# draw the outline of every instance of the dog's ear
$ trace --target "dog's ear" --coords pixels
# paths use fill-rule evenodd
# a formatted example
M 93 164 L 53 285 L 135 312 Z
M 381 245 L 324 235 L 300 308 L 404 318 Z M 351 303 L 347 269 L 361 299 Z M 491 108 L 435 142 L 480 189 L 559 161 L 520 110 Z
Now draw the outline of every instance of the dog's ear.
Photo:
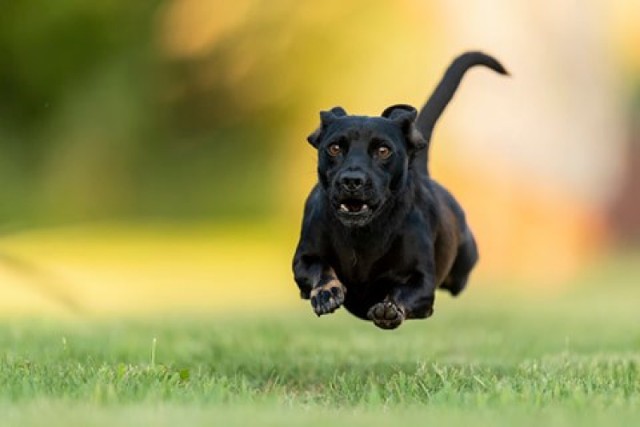
M 405 135 L 409 148 L 417 151 L 426 147 L 427 143 L 423 136 L 415 126 L 415 122 L 418 112 L 414 107 L 404 104 L 395 104 L 385 109 L 381 116 L 392 121 L 401 128 Z
M 407 125 L 415 121 L 417 117 L 417 110 L 412 106 L 405 104 L 397 104 L 386 108 L 382 113 L 381 116 L 396 122 L 402 126 Z
M 313 146 L 317 148 L 319 144 L 322 131 L 328 127 L 332 123 L 339 118 L 347 115 L 347 112 L 341 107 L 337 106 L 328 111 L 320 111 L 320 117 L 321 123 L 319 127 L 311 134 L 307 138 L 308 142 Z

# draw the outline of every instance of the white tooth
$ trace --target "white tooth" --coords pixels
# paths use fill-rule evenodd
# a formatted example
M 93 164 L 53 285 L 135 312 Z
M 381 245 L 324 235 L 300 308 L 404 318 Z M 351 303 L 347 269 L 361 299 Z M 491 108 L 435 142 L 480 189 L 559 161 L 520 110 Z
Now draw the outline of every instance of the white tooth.
M 345 204 L 340 204 L 340 211 L 344 212 L 348 212 L 349 211 Z
M 369 209 L 368 205 L 367 204 L 363 204 L 362 206 L 362 210 L 365 211 Z

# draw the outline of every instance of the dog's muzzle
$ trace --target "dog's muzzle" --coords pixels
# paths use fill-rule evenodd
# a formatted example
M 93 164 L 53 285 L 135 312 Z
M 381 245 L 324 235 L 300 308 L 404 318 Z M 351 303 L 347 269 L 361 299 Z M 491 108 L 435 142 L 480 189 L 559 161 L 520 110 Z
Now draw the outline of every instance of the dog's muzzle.
M 365 173 L 358 171 L 344 171 L 338 178 L 334 186 L 334 204 L 339 219 L 346 225 L 363 225 L 371 218 L 376 206 L 372 185 Z

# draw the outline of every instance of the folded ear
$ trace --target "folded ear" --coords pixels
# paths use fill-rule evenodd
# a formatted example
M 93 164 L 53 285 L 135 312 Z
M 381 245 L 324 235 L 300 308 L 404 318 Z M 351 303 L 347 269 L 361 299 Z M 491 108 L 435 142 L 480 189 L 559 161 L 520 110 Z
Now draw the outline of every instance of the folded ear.
M 395 121 L 399 123 L 412 122 L 416 120 L 417 114 L 417 110 L 413 107 L 409 105 L 405 104 L 397 104 L 386 108 L 383 112 L 382 117 Z
M 321 137 L 322 132 L 332 123 L 336 120 L 347 115 L 347 112 L 341 107 L 337 106 L 328 111 L 320 111 L 320 118 L 321 122 L 319 127 L 311 134 L 307 138 L 309 143 L 316 148 L 318 147 Z
M 417 110 L 412 106 L 405 104 L 396 104 L 385 109 L 381 116 L 392 121 L 401 128 L 405 135 L 409 148 L 417 151 L 426 147 L 427 143 L 423 136 L 415 126 L 415 121 L 417 117 Z

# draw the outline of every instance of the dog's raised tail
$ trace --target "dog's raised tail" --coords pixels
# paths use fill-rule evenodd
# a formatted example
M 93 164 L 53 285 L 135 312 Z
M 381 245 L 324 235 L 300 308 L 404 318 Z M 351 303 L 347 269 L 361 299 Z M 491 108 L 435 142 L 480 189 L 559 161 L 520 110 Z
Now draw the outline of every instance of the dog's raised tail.
M 457 57 L 451 64 L 432 94 L 422 108 L 416 120 L 416 127 L 423 135 L 428 144 L 437 121 L 454 95 L 464 75 L 468 69 L 477 65 L 485 66 L 503 75 L 509 75 L 508 71 L 504 68 L 500 62 L 491 56 L 481 52 L 475 51 L 467 52 Z M 426 162 L 426 155 L 428 145 L 424 155 L 424 161 Z

